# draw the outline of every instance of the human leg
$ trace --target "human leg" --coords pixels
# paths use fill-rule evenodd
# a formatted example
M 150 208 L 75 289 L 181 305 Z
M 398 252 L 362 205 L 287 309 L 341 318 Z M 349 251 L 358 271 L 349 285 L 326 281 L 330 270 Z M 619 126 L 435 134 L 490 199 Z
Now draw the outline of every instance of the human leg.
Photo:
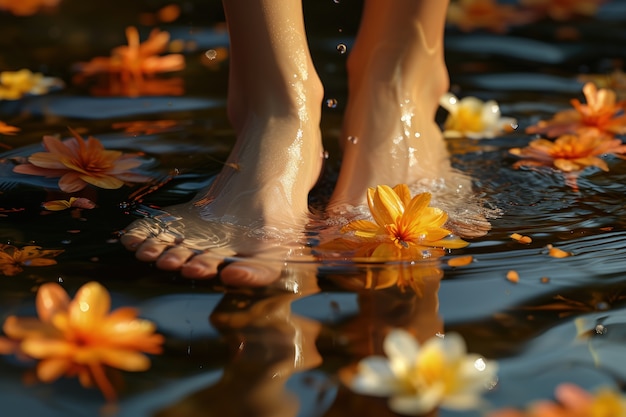
M 244 229 L 288 231 L 294 233 L 301 232 L 307 221 L 307 197 L 321 170 L 322 149 L 319 125 L 323 92 L 321 84 L 313 66 L 305 36 L 301 0 L 223 0 L 229 30 L 231 59 L 228 100 L 228 114 L 237 136 L 237 141 L 226 165 L 202 199 L 181 209 L 182 222 L 187 230 L 201 229 L 209 236 L 212 228 L 221 230 L 224 223 L 232 223 Z M 192 278 L 212 277 L 223 260 L 221 254 L 242 254 L 250 256 L 248 261 L 232 263 L 221 271 L 222 280 L 232 285 L 265 285 L 277 278 L 273 269 L 255 261 L 255 257 L 269 246 L 275 249 L 276 245 L 268 244 L 267 239 L 253 240 L 246 234 L 220 243 L 219 248 L 213 247 L 211 238 L 195 240 L 194 247 L 203 249 L 204 253 L 199 254 L 167 230 L 151 232 L 139 223 L 130 226 L 121 242 L 143 261 L 155 262 L 160 269 L 181 271 L 182 275 Z
M 449 83 L 444 57 L 443 38 L 447 0 L 366 0 L 361 23 L 354 46 L 348 59 L 349 94 L 342 134 L 342 144 L 344 152 L 340 174 L 330 204 L 331 210 L 346 205 L 359 205 L 365 202 L 367 188 L 383 184 L 393 186 L 399 183 L 411 184 L 421 180 L 441 180 L 452 175 L 447 149 L 440 130 L 434 120 L 440 96 L 447 91 Z M 467 181 L 456 185 L 468 186 Z

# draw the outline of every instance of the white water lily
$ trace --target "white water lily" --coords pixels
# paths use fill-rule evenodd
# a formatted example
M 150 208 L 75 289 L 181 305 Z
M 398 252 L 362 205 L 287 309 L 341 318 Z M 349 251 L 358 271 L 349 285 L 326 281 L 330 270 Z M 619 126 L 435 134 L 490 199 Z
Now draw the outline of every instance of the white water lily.
M 455 138 L 466 137 L 472 139 L 478 139 L 493 138 L 500 134 L 511 131 L 517 128 L 517 123 L 516 119 L 508 117 L 502 117 L 500 108 L 497 102 L 493 100 L 489 100 L 485 102 L 473 96 L 469 96 L 459 100 L 453 93 L 445 93 L 440 100 L 440 105 L 450 113 L 444 123 L 444 137 L 449 138 Z
M 391 331 L 384 340 L 383 350 L 388 357 L 374 356 L 368 357 L 359 362 L 357 373 L 350 383 L 350 388 L 360 394 L 384 397 L 389 397 L 389 407 L 394 412 L 407 415 L 418 415 L 426 413 L 438 407 L 460 410 L 476 408 L 482 404 L 481 393 L 492 388 L 496 385 L 497 364 L 486 360 L 479 355 L 467 353 L 465 342 L 460 335 L 453 333 L 447 334 L 443 337 L 432 337 L 421 346 L 411 334 L 403 330 L 397 329 Z

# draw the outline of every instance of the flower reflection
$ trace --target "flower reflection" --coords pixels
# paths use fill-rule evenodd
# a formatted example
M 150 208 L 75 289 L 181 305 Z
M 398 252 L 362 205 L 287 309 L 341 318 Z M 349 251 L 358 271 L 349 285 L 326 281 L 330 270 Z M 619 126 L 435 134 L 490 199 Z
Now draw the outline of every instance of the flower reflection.
M 599 157 L 603 155 L 620 154 L 626 153 L 626 147 L 620 140 L 595 129 L 585 129 L 576 134 L 566 134 L 559 137 L 553 142 L 542 138 L 531 141 L 527 147 L 510 149 L 510 153 L 523 159 L 514 164 L 514 168 L 525 166 L 533 167 L 540 166 L 552 167 L 564 172 L 577 172 L 589 167 L 594 166 L 604 171 L 610 170 L 607 163 Z
M 81 384 L 86 387 L 97 386 L 109 401 L 116 397 L 114 389 L 106 375 L 104 366 L 130 371 L 146 371 L 150 366 L 150 359 L 143 353 L 160 354 L 164 338 L 155 332 L 155 325 L 138 317 L 135 308 L 125 307 L 110 312 L 111 299 L 107 290 L 97 282 L 91 282 L 82 286 L 72 301 L 61 286 L 55 283 L 48 283 L 41 286 L 37 292 L 36 303 L 38 318 L 23 318 L 11 316 L 6 319 L 3 329 L 8 338 L 19 342 L 19 351 L 32 358 L 40 360 L 37 367 L 37 377 L 44 382 L 51 382 L 63 376 L 77 376 Z
M 180 121 L 174 120 L 143 120 L 139 121 L 123 122 L 114 123 L 112 126 L 113 129 L 123 129 L 124 132 L 137 135 L 141 134 L 148 135 L 170 131 L 180 125 Z
M 533 403 L 526 410 L 522 411 L 511 409 L 507 409 L 499 410 L 489 414 L 489 417 L 621 417 L 626 415 L 626 399 L 622 394 L 611 388 L 606 387 L 598 389 L 595 393 L 591 393 L 574 384 L 568 383 L 558 385 L 555 391 L 555 395 L 557 402 L 546 400 Z
M 18 71 L 8 71 L 0 72 L 0 100 L 17 100 L 26 95 L 40 95 L 48 93 L 52 89 L 61 88 L 65 85 L 59 78 L 47 77 L 40 73 L 34 73 L 27 69 L 23 69 Z
M 12 245 L 0 244 L 0 273 L 6 276 L 13 276 L 23 271 L 23 267 L 38 266 L 45 266 L 54 265 L 58 262 L 53 258 L 64 252 L 63 250 L 44 250 L 40 247 L 31 245 L 20 248 Z
M 448 93 L 440 98 L 440 105 L 450 113 L 444 123 L 444 137 L 449 138 L 453 138 L 466 137 L 472 139 L 492 138 L 505 132 L 509 132 L 515 129 L 517 123 L 515 119 L 501 116 L 499 105 L 493 99 L 485 102 L 475 97 L 466 97 L 460 100 L 454 94 Z
M 526 133 L 533 133 L 544 134 L 550 137 L 556 137 L 568 133 L 575 133 L 581 129 L 593 128 L 612 135 L 626 133 L 626 101 L 617 101 L 616 91 L 606 88 L 598 88 L 594 83 L 588 82 L 583 87 L 583 92 L 586 100 L 586 104 L 581 103 L 577 98 L 570 101 L 574 108 L 556 113 L 552 119 L 540 122 L 526 129 Z
M 346 249 L 355 250 L 355 257 L 365 257 L 371 260 L 410 260 L 421 259 L 431 254 L 425 255 L 424 250 L 445 248 L 450 249 L 467 246 L 467 242 L 455 237 L 451 237 L 451 232 L 443 227 L 447 220 L 447 215 L 443 210 L 429 206 L 431 195 L 427 193 L 418 194 L 412 198 L 407 184 L 400 184 L 393 188 L 383 185 L 368 189 L 368 205 L 374 221 L 366 220 L 356 220 L 349 223 L 342 228 L 342 233 L 352 233 L 355 240 L 339 239 L 334 242 L 339 247 L 343 245 Z
M 359 361 L 357 373 L 350 383 L 350 388 L 358 393 L 375 396 L 390 397 L 389 407 L 399 414 L 416 415 L 427 413 L 438 406 L 458 410 L 475 408 L 480 405 L 482 392 L 495 384 L 497 365 L 475 354 L 467 354 L 464 340 L 460 335 L 453 333 L 446 334 L 445 337 L 432 337 L 421 346 L 411 334 L 404 330 L 394 329 L 385 337 L 383 349 L 387 357 L 371 356 Z
M 501 4 L 494 0 L 461 0 L 459 1 L 450 3 L 447 13 L 447 23 L 456 26 L 462 31 L 467 32 L 479 29 L 485 29 L 493 32 L 500 33 L 506 32 L 509 26 L 527 23 L 532 20 L 533 15 L 511 5 Z
M 51 8 L 57 6 L 60 2 L 60 0 L 0 0 L 0 10 L 5 10 L 17 16 L 27 16 L 35 14 L 42 9 Z
M 99 140 L 93 137 L 88 137 L 86 142 L 77 132 L 70 128 L 73 138 L 62 141 L 53 136 L 44 136 L 43 141 L 47 152 L 39 152 L 32 155 L 28 158 L 28 163 L 15 166 L 13 170 L 16 173 L 49 177 L 60 177 L 58 185 L 61 190 L 68 193 L 80 191 L 89 184 L 106 189 L 116 189 L 121 187 L 127 182 L 146 182 L 151 178 L 128 171 L 142 164 L 140 160 L 131 155 L 114 150 L 106 150 Z
M 15 135 L 16 133 L 20 131 L 20 128 L 6 124 L 5 122 L 0 121 L 0 135 Z

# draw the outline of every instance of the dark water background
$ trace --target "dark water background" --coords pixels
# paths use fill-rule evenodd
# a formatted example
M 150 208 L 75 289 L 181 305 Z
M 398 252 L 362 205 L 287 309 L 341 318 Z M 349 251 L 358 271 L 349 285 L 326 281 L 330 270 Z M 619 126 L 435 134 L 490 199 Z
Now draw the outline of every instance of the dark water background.
M 485 397 L 494 407 L 521 406 L 538 398 L 549 398 L 558 382 L 575 382 L 586 388 L 608 385 L 621 388 L 626 376 L 625 249 L 626 162 L 609 158 L 610 172 L 585 171 L 578 180 L 579 191 L 572 190 L 558 172 L 514 171 L 508 149 L 525 145 L 531 138 L 523 128 L 568 106 L 570 98 L 581 98 L 580 73 L 606 73 L 626 60 L 626 1 L 614 1 L 604 6 L 596 17 L 564 22 L 545 20 L 512 29 L 506 36 L 480 32 L 465 34 L 449 27 L 446 37 L 446 53 L 454 93 L 499 101 L 503 115 L 517 117 L 521 128 L 509 135 L 486 141 L 455 140 L 452 144 L 454 165 L 475 177 L 476 190 L 502 212 L 487 235 L 453 254 L 472 254 L 473 264 L 455 269 L 442 264 L 444 280 L 426 277 L 422 295 L 396 290 L 358 291 L 350 284 L 362 280 L 362 271 L 346 268 L 317 269 L 315 265 L 285 266 L 284 275 L 300 285 L 301 293 L 225 291 L 218 281 L 192 281 L 138 262 L 117 243 L 115 233 L 134 219 L 118 208 L 135 189 L 93 192 L 88 196 L 99 204 L 95 210 L 84 210 L 78 220 L 65 211 L 41 216 L 40 203 L 56 195 L 48 189 L 54 182 L 13 174 L 10 158 L 38 152 L 43 134 L 67 134 L 66 127 L 84 128 L 111 149 L 145 153 L 143 172 L 164 177 L 177 168 L 182 173 L 146 198 L 147 203 L 165 206 L 190 200 L 220 169 L 235 139 L 225 115 L 227 62 L 210 68 L 202 64 L 202 55 L 207 49 L 227 46 L 227 34 L 217 25 L 224 20 L 219 1 L 181 3 L 183 13 L 175 23 L 158 25 L 176 38 L 194 42 L 186 53 L 186 70 L 166 77 L 181 77 L 185 92 L 183 96 L 93 97 L 88 86 L 72 85 L 71 64 L 108 54 L 111 48 L 125 43 L 124 27 L 137 24 L 139 12 L 154 11 L 167 3 L 152 1 L 94 3 L 65 0 L 56 11 L 20 18 L 0 13 L 0 71 L 27 68 L 66 80 L 67 88 L 49 95 L 0 103 L 0 120 L 23 128 L 17 136 L 0 138 L 9 147 L 0 166 L 0 207 L 22 207 L 26 210 L 0 219 L 1 242 L 24 244 L 31 242 L 46 249 L 65 249 L 55 266 L 28 269 L 16 276 L 0 276 L 0 320 L 11 314 L 32 315 L 35 290 L 42 282 L 61 282 L 71 294 L 86 281 L 98 280 L 112 292 L 114 304 L 139 306 L 143 316 L 155 321 L 167 339 L 164 354 L 153 358 L 152 368 L 144 373 L 122 375 L 118 416 L 285 415 L 311 416 L 388 415 L 383 402 L 350 394 L 337 380 L 337 370 L 379 350 L 385 332 L 392 327 L 404 327 L 426 337 L 440 327 L 463 334 L 471 351 L 500 361 L 499 385 Z M 337 140 L 346 93 L 345 58 L 335 47 L 342 43 L 350 47 L 358 23 L 360 1 L 304 1 L 312 52 L 328 98 L 337 100 L 337 107 L 325 107 L 322 128 L 330 158 L 322 185 L 311 194 L 315 202 L 328 197 L 338 163 Z M 104 403 L 98 390 L 83 390 L 75 380 L 62 380 L 50 385 L 22 383 L 29 366 L 7 357 L 0 362 L 0 416 L 95 416 Z M 166 119 L 178 122 L 170 131 L 135 136 L 112 126 L 117 122 Z M 547 256 L 547 243 L 575 254 L 559 260 Z M 508 238 L 512 231 L 532 236 L 534 242 L 525 246 Z M 563 27 L 579 31 L 578 40 L 559 40 Z M 507 270 L 518 270 L 521 282 L 514 284 L 505 279 Z M 139 26 L 144 40 L 149 29 Z M 438 415 L 458 415 L 442 410 Z

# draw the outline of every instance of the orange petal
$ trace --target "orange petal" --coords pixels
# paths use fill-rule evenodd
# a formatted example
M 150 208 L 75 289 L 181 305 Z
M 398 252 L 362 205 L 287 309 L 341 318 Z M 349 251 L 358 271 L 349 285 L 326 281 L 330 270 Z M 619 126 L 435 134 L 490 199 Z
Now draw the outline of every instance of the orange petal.
M 65 200 L 52 200 L 54 201 L 50 201 L 42 203 L 42 207 L 47 210 L 52 211 L 61 211 L 67 209 L 71 207 L 71 203 L 69 201 Z
M 72 344 L 63 339 L 53 339 L 32 337 L 24 340 L 21 344 L 22 351 L 33 358 L 38 359 L 57 357 L 69 357 L 75 350 L 75 345 Z
M 87 333 L 97 331 L 100 324 L 110 310 L 110 296 L 107 290 L 98 282 L 92 281 L 84 285 L 80 288 L 71 302 L 68 309 L 70 321 L 73 327 Z
M 448 262 L 447 262 L 449 266 L 454 267 L 466 266 L 473 262 L 473 258 L 470 254 L 465 256 L 461 256 L 449 259 Z
M 40 361 L 37 367 L 37 377 L 43 382 L 51 382 L 56 380 L 65 374 L 71 368 L 72 364 L 71 360 L 64 358 L 51 358 Z
M 553 245 L 549 244 L 545 247 L 547 247 L 549 251 L 549 256 L 556 258 L 562 258 L 572 256 L 572 253 L 568 252 L 552 246 Z
M 510 282 L 517 283 L 519 282 L 519 274 L 514 270 L 509 270 L 506 275 L 506 279 L 510 281 Z
M 357 220 L 349 223 L 343 227 L 340 232 L 345 233 L 352 231 L 354 231 L 357 236 L 367 238 L 371 238 L 382 232 L 378 225 L 368 220 Z
M 85 182 L 100 188 L 107 189 L 116 189 L 121 188 L 124 184 L 124 182 L 114 177 L 110 176 L 106 176 L 96 177 L 88 175 L 81 175 L 80 178 Z
M 396 219 L 404 212 L 404 207 L 400 198 L 388 185 L 379 185 L 375 189 L 371 188 L 368 191 L 368 201 L 371 214 L 378 225 L 382 226 L 395 223 Z
M 71 193 L 79 191 L 86 187 L 87 183 L 83 181 L 78 173 L 69 171 L 64 174 L 59 181 L 58 185 L 61 190 L 67 193 Z
M 411 194 L 409 188 L 407 184 L 399 184 L 394 187 L 393 186 L 393 190 L 398 196 L 402 202 L 404 206 L 408 205 L 411 200 Z
M 70 301 L 70 299 L 66 291 L 57 283 L 46 283 L 39 287 L 36 298 L 36 307 L 39 318 L 44 322 L 49 322 L 56 313 L 62 311 L 67 311 Z
M 145 355 L 135 351 L 117 349 L 103 348 L 99 350 L 98 355 L 101 359 L 103 363 L 112 367 L 131 372 L 144 371 L 150 368 L 150 359 Z

